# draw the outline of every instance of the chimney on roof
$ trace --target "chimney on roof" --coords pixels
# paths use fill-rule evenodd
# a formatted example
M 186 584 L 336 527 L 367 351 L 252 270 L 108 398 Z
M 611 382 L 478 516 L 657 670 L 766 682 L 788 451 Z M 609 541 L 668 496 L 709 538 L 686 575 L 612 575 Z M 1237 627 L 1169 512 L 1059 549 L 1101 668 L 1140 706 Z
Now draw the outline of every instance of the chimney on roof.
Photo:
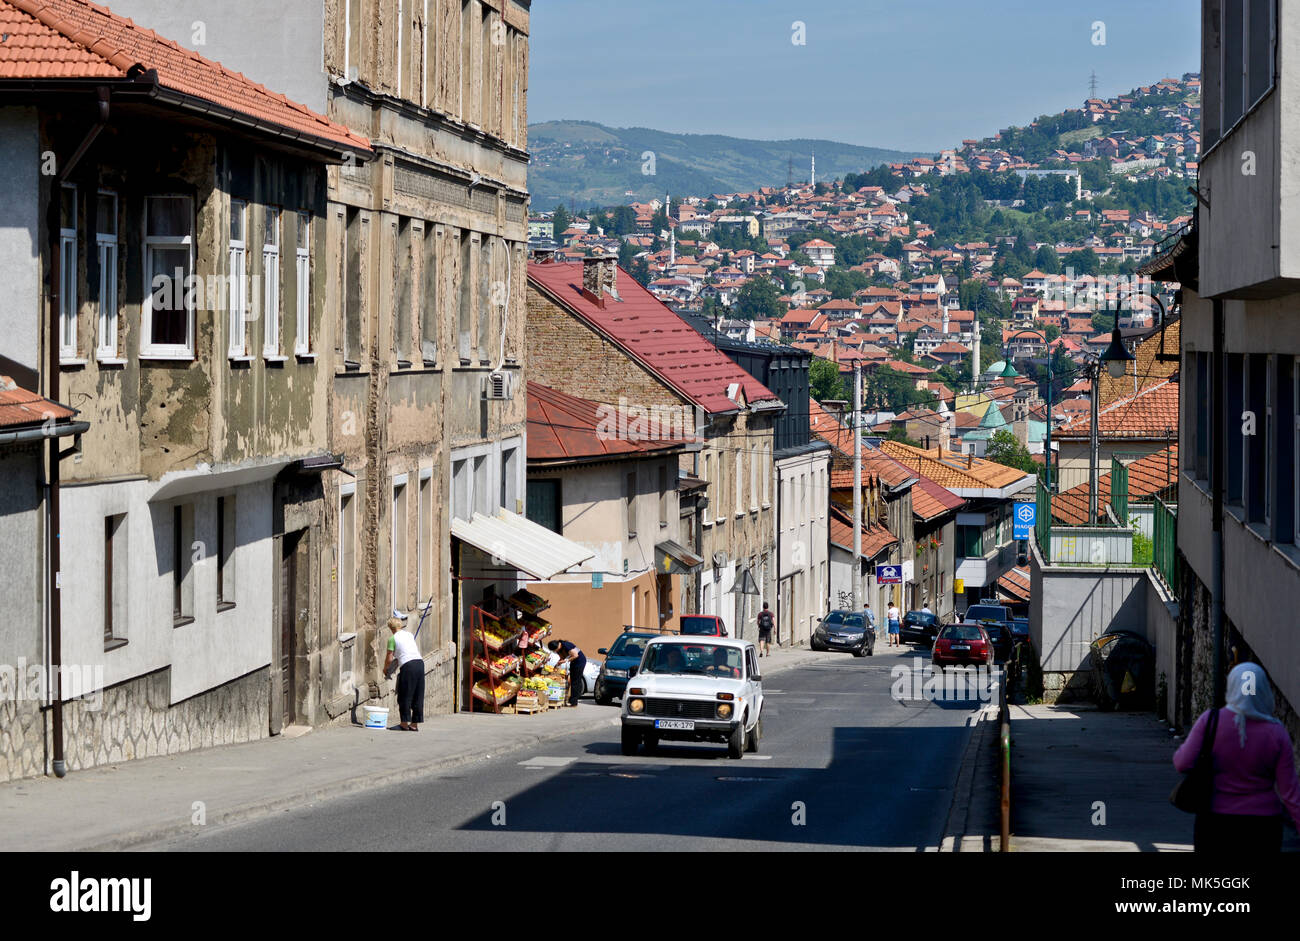
M 617 289 L 617 262 L 614 257 L 597 254 L 583 258 L 583 279 L 582 288 L 584 293 L 597 303 L 603 305 L 606 293 L 615 300 L 619 300 Z
M 967 467 L 968 469 L 972 468 L 973 464 L 973 451 L 967 451 Z

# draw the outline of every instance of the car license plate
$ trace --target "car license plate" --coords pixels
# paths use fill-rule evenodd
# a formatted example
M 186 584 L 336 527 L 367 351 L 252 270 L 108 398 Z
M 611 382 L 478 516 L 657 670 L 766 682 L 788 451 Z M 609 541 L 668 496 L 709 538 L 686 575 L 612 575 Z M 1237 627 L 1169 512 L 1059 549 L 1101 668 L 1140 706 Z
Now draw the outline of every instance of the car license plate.
M 969 645 L 953 645 L 952 648 L 953 650 L 968 651 L 971 649 Z
M 655 721 L 655 728 L 669 730 L 694 730 L 695 724 L 693 720 L 682 720 L 660 719 Z

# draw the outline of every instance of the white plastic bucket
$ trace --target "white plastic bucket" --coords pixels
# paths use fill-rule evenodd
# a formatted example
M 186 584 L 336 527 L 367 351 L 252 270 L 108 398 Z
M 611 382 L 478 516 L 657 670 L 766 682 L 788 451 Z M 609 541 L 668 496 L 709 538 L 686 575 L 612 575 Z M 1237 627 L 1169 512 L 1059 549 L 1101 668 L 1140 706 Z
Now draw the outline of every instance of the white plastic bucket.
M 366 718 L 364 725 L 365 728 L 376 729 L 387 729 L 389 710 L 387 707 L 374 706 L 365 706 Z

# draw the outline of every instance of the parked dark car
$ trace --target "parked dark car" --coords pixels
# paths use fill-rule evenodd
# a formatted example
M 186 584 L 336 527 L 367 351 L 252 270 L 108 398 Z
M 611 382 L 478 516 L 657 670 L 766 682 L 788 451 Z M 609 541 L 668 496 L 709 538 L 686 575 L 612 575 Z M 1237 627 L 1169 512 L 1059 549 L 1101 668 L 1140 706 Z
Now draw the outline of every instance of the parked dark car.
M 1014 642 L 1019 643 L 1028 643 L 1030 639 L 1029 632 L 1029 622 L 1028 618 L 1018 617 L 1014 617 L 1010 623 L 1010 628 Z
M 873 656 L 876 632 L 861 612 L 847 610 L 831 611 L 816 627 L 810 640 L 810 646 L 815 650 L 841 650 L 853 652 L 857 657 Z
M 904 616 L 901 626 L 901 637 L 903 641 L 908 642 L 922 643 L 927 646 L 931 646 L 941 627 L 937 615 L 931 612 L 915 611 L 908 611 Z
M 713 615 L 681 615 L 679 634 L 684 635 L 714 636 L 723 637 L 728 636 L 725 625 L 721 618 Z
M 1014 643 L 1009 625 L 991 620 L 983 620 L 978 623 L 988 635 L 994 650 L 994 656 L 995 662 L 1006 662 L 1010 657 Z
M 639 666 L 648 640 L 662 635 L 656 633 L 625 630 L 609 648 L 600 648 L 598 652 L 606 658 L 594 685 L 594 698 L 599 705 L 610 705 L 613 699 L 622 697 L 630 678 Z
M 932 652 L 932 664 L 935 671 L 939 672 L 949 666 L 975 665 L 992 667 L 994 660 L 994 649 L 990 638 L 983 625 L 972 623 L 958 623 L 944 627 L 936 639 Z

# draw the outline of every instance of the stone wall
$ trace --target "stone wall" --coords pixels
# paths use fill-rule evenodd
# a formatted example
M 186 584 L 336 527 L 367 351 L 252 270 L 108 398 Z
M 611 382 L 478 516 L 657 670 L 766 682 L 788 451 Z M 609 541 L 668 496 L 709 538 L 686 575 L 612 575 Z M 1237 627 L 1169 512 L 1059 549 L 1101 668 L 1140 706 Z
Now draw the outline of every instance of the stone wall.
M 263 668 L 170 707 L 170 669 L 160 670 L 105 689 L 100 700 L 72 700 L 64 703 L 64 747 L 68 769 L 74 771 L 126 760 L 176 754 L 194 749 L 254 740 L 269 736 L 269 668 Z M 0 782 L 43 774 L 46 769 L 52 722 L 51 710 L 39 708 L 33 701 L 0 701 Z

